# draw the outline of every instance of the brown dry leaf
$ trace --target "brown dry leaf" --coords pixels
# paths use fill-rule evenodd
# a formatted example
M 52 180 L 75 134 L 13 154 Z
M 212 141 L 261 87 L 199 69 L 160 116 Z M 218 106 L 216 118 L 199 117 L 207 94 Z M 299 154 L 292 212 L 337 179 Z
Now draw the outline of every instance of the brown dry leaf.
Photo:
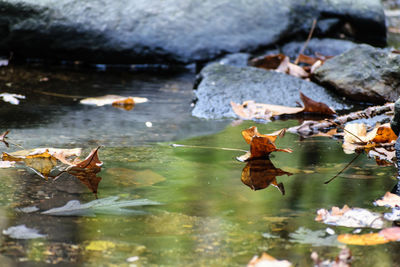
M 337 207 L 332 207 L 331 212 L 325 209 L 321 209 L 317 211 L 316 221 L 320 221 L 326 224 L 333 225 L 351 227 L 364 227 L 380 229 L 384 226 L 384 222 L 380 214 L 371 212 L 365 209 L 357 208 L 350 208 L 346 205 L 341 209 Z
M 74 166 L 81 168 L 94 168 L 101 167 L 103 163 L 103 162 L 100 161 L 98 157 L 98 151 L 100 148 L 100 146 L 95 149 L 93 149 L 90 153 L 84 160 L 74 164 Z
M 379 206 L 385 206 L 393 208 L 396 207 L 400 207 L 400 196 L 397 195 L 389 192 L 386 192 L 382 199 L 377 200 L 373 203 L 376 205 Z
M 45 152 L 35 154 L 31 154 L 23 157 L 24 156 L 17 156 L 3 152 L 2 156 L 2 160 L 4 161 L 17 162 L 22 162 L 27 166 L 34 170 L 34 171 L 38 172 L 39 175 L 46 179 L 47 179 L 51 171 L 57 164 L 57 159 L 53 156 L 50 154 L 48 150 L 44 151 Z
M 260 134 L 255 126 L 253 126 L 241 132 L 245 140 L 250 146 L 250 154 L 245 153 L 250 157 L 246 158 L 240 157 L 245 161 L 254 159 L 267 158 L 270 153 L 274 151 L 279 151 L 291 153 L 293 151 L 289 149 L 277 149 L 274 143 L 277 137 L 281 137 L 285 134 L 285 129 L 281 130 L 278 134 L 272 135 L 266 135 Z
M 278 267 L 289 267 L 293 265 L 288 261 L 286 260 L 278 260 L 268 254 L 264 252 L 263 252 L 261 256 L 262 257 L 255 256 L 251 259 L 247 266 L 248 267 L 265 267 L 269 266 Z
M 310 98 L 306 96 L 302 93 L 300 91 L 300 97 L 303 103 L 304 103 L 304 107 L 303 112 L 315 113 L 322 114 L 331 115 L 336 114 L 336 112 L 324 103 L 315 101 Z
M 241 176 L 241 181 L 248 186 L 253 190 L 258 190 L 263 189 L 271 185 L 275 186 L 284 196 L 285 192 L 284 187 L 282 183 L 277 183 L 276 177 L 279 176 L 286 175 L 290 176 L 292 173 L 284 171 L 280 169 L 275 167 L 269 159 L 262 159 L 260 160 L 254 160 L 248 161 L 245 167 L 243 168 Z
M 289 107 L 285 106 L 268 104 L 256 103 L 253 100 L 245 101 L 241 105 L 231 101 L 231 106 L 236 115 L 237 115 L 242 119 L 250 120 L 255 119 L 269 120 L 271 117 L 275 116 L 297 114 L 304 112 L 307 113 L 315 113 L 319 114 L 332 115 L 336 113 L 334 110 L 330 108 L 325 104 L 321 102 L 317 102 L 309 98 L 300 92 L 300 97 L 304 104 L 304 107 Z
M 374 137 L 371 141 L 377 143 L 389 143 L 393 141 L 396 141 L 397 137 L 397 136 L 393 131 L 390 126 L 389 123 L 383 125 L 378 127 L 376 133 Z
M 391 228 L 386 228 L 380 231 L 379 234 L 380 235 L 381 235 L 386 239 L 390 241 L 400 241 L 400 227 L 389 227 Z
M 337 239 L 339 242 L 351 245 L 361 245 L 365 246 L 383 244 L 390 242 L 391 241 L 387 239 L 382 235 L 378 233 L 369 233 L 367 234 L 358 235 L 354 234 L 345 234 L 339 235 Z
M 279 68 L 286 59 L 289 59 L 283 54 L 276 54 L 272 55 L 268 55 L 263 57 L 255 58 L 250 61 L 250 65 L 254 67 L 261 68 L 269 70 L 274 70 Z
M 97 193 L 98 185 L 102 178 L 96 175 L 101 171 L 101 167 L 103 163 L 99 160 L 98 155 L 98 151 L 100 147 L 96 147 L 98 148 L 92 150 L 88 156 L 82 161 L 75 163 L 70 163 L 70 166 L 66 170 L 66 172 L 74 176 L 82 182 L 86 186 L 95 194 L 97 199 Z
M 0 142 L 2 142 L 7 146 L 5 147 L 9 147 L 9 143 L 4 140 L 7 138 L 7 134 L 11 131 L 6 130 L 8 131 L 6 131 L 2 134 L 0 136 Z

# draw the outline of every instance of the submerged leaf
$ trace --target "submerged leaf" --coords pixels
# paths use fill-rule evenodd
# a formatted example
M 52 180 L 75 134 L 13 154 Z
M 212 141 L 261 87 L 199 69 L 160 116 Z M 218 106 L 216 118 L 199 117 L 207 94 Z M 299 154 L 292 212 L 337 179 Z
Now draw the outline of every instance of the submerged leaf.
M 317 230 L 313 231 L 309 229 L 302 227 L 301 227 L 294 232 L 289 234 L 290 240 L 292 242 L 300 243 L 301 244 L 310 244 L 310 245 L 319 247 L 322 246 L 331 246 L 335 247 L 339 245 L 337 241 L 337 236 L 335 235 L 331 235 L 327 234 L 327 232 L 323 230 Z
M 104 251 L 115 248 L 116 246 L 113 242 L 107 241 L 97 240 L 93 240 L 95 241 L 91 241 L 85 248 L 86 250 L 97 251 Z
M 292 173 L 284 171 L 280 169 L 275 167 L 269 159 L 262 159 L 260 160 L 254 160 L 248 161 L 246 165 L 242 171 L 241 178 L 242 182 L 248 186 L 253 190 L 258 190 L 263 189 L 271 185 L 277 188 L 284 196 L 285 192 L 284 187 L 282 183 L 277 184 L 276 176 L 286 175 L 290 176 Z
M 20 225 L 16 226 L 10 227 L 7 229 L 3 230 L 3 234 L 15 239 L 29 239 L 42 238 L 46 237 L 46 235 L 40 234 L 38 230 L 29 228 L 24 225 Z
M 56 208 L 51 209 L 43 212 L 41 214 L 57 216 L 93 216 L 97 213 L 106 214 L 142 214 L 145 212 L 136 210 L 128 209 L 124 209 L 124 207 L 130 207 L 152 205 L 160 205 L 161 203 L 144 199 L 117 201 L 119 197 L 108 197 L 101 199 L 97 199 L 87 203 L 82 204 L 77 200 L 72 200 L 68 202 L 64 206 Z
M 358 235 L 356 234 L 345 234 L 339 235 L 337 239 L 338 239 L 339 242 L 351 245 L 362 245 L 366 246 L 373 245 L 384 244 L 390 242 L 390 241 L 383 236 L 378 233 L 369 233 L 367 234 Z

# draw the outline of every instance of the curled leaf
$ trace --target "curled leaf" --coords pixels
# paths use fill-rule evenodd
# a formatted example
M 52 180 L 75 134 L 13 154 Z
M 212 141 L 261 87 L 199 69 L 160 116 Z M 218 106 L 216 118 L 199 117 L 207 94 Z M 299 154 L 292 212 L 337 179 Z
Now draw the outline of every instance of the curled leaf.
M 255 126 L 253 126 L 243 131 L 242 132 L 243 137 L 248 144 L 250 144 L 250 154 L 246 154 L 249 158 L 243 158 L 244 162 L 245 161 L 253 159 L 267 158 L 270 153 L 275 151 L 279 151 L 291 153 L 293 151 L 290 149 L 277 149 L 274 143 L 278 136 L 282 137 L 286 130 L 281 130 L 276 134 L 270 135 L 266 135 L 260 134 Z

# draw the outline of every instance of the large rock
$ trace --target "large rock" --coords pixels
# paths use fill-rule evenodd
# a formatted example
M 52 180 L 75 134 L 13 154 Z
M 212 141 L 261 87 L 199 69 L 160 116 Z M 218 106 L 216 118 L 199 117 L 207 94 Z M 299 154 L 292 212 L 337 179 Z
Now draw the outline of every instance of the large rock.
M 313 38 L 315 39 L 311 39 L 306 48 L 303 52 L 303 54 L 313 56 L 317 53 L 321 54 L 324 56 L 335 56 L 343 53 L 357 46 L 357 44 L 350 41 L 344 40 L 327 38 L 323 39 Z M 295 60 L 304 46 L 304 42 L 291 42 L 286 44 L 281 48 L 281 52 L 287 56 L 291 57 L 291 60 Z
M 261 46 L 269 45 L 300 32 L 307 33 L 314 18 L 324 21 L 335 19 L 350 23 L 356 38 L 361 41 L 382 45 L 386 43 L 385 17 L 379 0 L 252 0 L 248 1 L 234 0 L 119 0 L 93 0 L 89 1 L 69 0 L 1 0 L 0 5 L 0 51 L 4 53 L 13 52 L 16 57 L 32 57 L 83 60 L 94 62 L 147 63 L 165 61 L 183 62 L 206 61 L 221 54 L 253 50 Z
M 377 103 L 382 103 L 388 101 L 395 101 L 400 95 L 400 55 L 392 53 L 387 50 L 372 47 L 368 45 L 360 45 L 340 55 L 326 61 L 325 64 L 314 72 L 314 79 L 320 83 L 333 88 L 341 94 L 354 100 Z
M 230 106 L 230 101 L 241 103 L 247 100 L 253 100 L 259 103 L 265 103 L 291 106 L 295 106 L 299 99 L 299 93 L 300 91 L 309 97 L 317 101 L 321 101 L 336 109 L 343 109 L 347 107 L 337 99 L 331 95 L 323 88 L 311 82 L 302 80 L 282 73 L 249 67 L 237 67 L 215 63 L 207 66 L 200 73 L 202 79 L 195 92 L 197 99 L 196 105 L 191 114 L 200 118 L 217 119 L 227 117 L 236 117 Z

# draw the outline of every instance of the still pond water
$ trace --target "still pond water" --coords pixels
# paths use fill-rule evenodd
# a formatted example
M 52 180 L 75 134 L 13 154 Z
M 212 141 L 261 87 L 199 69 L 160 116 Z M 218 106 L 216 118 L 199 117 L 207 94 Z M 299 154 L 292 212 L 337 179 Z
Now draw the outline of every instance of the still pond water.
M 124 71 L 88 72 L 68 70 L 49 71 L 41 69 L 32 79 L 40 79 L 40 75 L 48 75 L 49 81 L 40 83 L 36 82 L 24 84 L 27 98 L 17 106 L 1 103 L 1 130 L 11 130 L 10 139 L 28 149 L 39 147 L 84 148 L 85 154 L 98 145 L 103 145 L 98 154 L 103 163 L 98 190 L 99 200 L 116 195 L 121 200 L 146 199 L 159 202 L 160 205 L 111 210 L 90 216 L 45 216 L 40 212 L 65 205 L 70 199 L 86 203 L 96 199 L 91 192 L 73 183 L 47 181 L 25 168 L 0 169 L 0 229 L 4 230 L 23 224 L 46 237 L 24 240 L 1 236 L 0 266 L 39 266 L 57 264 L 64 266 L 245 266 L 253 256 L 265 251 L 276 258 L 288 260 L 297 266 L 312 266 L 310 255 L 314 250 L 323 258 L 334 259 L 344 245 L 336 241 L 336 234 L 351 233 L 353 229 L 342 227 L 330 227 L 336 232 L 333 236 L 326 232 L 326 225 L 314 221 L 317 209 L 338 206 L 362 207 L 381 212 L 385 209 L 374 207 L 372 203 L 396 184 L 395 167 L 378 167 L 374 160 L 362 155 L 336 179 L 327 185 L 323 184 L 347 165 L 355 156 L 344 154 L 339 141 L 320 137 L 301 140 L 297 135 L 289 134 L 277 141 L 277 147 L 294 149 L 292 154 L 275 152 L 265 165 L 283 170 L 280 176 L 269 175 L 267 181 L 252 181 L 252 186 L 261 190 L 252 191 L 250 182 L 241 180 L 242 175 L 250 166 L 234 159 L 243 152 L 207 148 L 171 147 L 171 143 L 208 147 L 222 147 L 249 150 L 240 132 L 255 122 L 211 121 L 201 120 L 190 116 L 193 94 L 191 90 L 195 75 L 191 72 L 184 74 L 143 73 Z M 384 245 L 368 246 L 349 246 L 354 257 L 353 266 L 400 266 L 399 243 L 393 242 Z M 76 100 L 80 97 L 99 96 L 107 94 L 147 97 L 149 102 L 136 105 L 130 112 L 109 106 L 99 107 L 82 105 Z M 257 125 L 261 134 L 300 124 L 296 119 Z M 40 210 L 31 213 L 21 212 L 21 208 L 35 206 Z M 271 184 L 275 177 L 277 184 L 283 183 L 285 194 Z M 2 146 L 2 151 L 14 151 L 20 148 Z M 132 209 L 146 213 L 142 214 L 131 213 Z

